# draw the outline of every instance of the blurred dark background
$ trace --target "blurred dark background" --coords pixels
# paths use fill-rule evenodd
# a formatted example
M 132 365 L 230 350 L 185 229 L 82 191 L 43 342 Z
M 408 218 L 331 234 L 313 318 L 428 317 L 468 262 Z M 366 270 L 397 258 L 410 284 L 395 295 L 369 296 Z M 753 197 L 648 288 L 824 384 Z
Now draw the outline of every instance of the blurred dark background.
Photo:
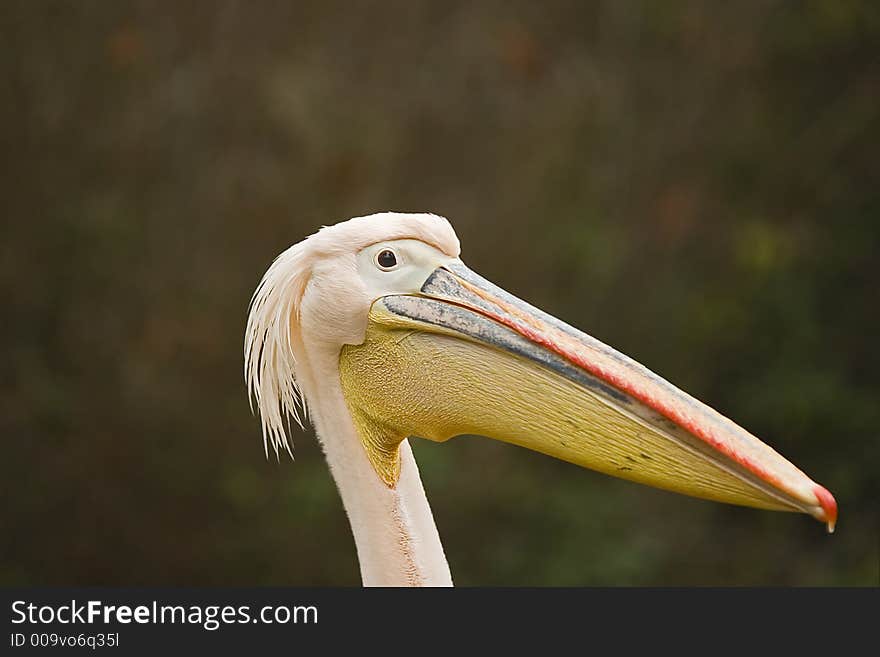
M 880 207 L 880 5 L 874 2 L 527 2 L 257 3 L 240 1 L 191 3 L 103 2 L 3 2 L 0 11 L 0 138 L 2 142 L 2 334 L 0 584 L 358 585 L 354 543 L 338 496 L 313 435 L 294 433 L 296 461 L 264 459 L 258 420 L 249 413 L 242 377 L 242 340 L 249 296 L 274 255 L 324 224 L 385 209 L 432 211 L 449 217 L 461 237 L 464 261 L 491 280 L 622 350 L 750 429 L 835 493 L 842 513 L 836 535 L 806 517 L 711 504 L 623 482 L 474 436 L 414 448 L 457 584 L 535 585 L 878 585 L 878 552 L 878 263 Z

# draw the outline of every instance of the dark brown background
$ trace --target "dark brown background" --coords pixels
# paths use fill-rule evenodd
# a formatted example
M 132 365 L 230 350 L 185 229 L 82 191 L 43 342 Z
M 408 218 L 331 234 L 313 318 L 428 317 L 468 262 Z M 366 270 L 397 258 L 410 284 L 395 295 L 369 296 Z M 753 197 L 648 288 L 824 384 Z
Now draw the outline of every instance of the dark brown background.
M 358 572 L 347 520 L 313 435 L 295 434 L 296 462 L 265 460 L 242 382 L 242 337 L 249 296 L 274 255 L 324 224 L 384 209 L 433 211 L 449 216 L 461 237 L 465 262 L 495 282 L 626 352 L 761 436 L 834 492 L 842 509 L 838 533 L 830 537 L 809 518 L 715 505 L 622 482 L 477 437 L 414 446 L 456 581 L 461 584 L 878 584 L 878 178 L 880 13 L 875 2 L 821 0 L 803 3 L 616 2 L 198 3 L 95 2 L 4 2 L 0 8 L 2 335 L 0 578 L 1 584 L 357 584 Z

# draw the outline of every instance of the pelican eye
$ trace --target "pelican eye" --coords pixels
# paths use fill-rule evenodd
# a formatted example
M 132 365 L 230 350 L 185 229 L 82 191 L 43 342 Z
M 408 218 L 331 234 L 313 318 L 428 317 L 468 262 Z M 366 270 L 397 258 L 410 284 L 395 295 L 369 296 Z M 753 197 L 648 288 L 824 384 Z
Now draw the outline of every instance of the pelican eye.
M 397 266 L 397 258 L 394 252 L 389 249 L 384 249 L 378 253 L 376 257 L 376 264 L 382 269 L 387 271 Z

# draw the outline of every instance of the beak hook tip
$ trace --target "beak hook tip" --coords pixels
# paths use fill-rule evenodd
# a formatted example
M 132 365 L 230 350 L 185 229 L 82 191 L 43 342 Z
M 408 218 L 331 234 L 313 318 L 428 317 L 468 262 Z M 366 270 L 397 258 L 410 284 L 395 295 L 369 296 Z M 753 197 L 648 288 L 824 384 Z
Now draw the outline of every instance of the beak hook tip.
M 813 491 L 824 513 L 822 520 L 826 522 L 828 533 L 833 533 L 835 528 L 838 514 L 838 509 L 836 501 L 831 493 L 821 485 L 815 484 Z

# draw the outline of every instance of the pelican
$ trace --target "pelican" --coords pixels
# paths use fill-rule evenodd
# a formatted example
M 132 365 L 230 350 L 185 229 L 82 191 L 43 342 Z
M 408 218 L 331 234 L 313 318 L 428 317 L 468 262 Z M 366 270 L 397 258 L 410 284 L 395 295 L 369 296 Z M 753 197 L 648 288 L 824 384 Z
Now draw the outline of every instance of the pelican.
M 322 229 L 278 255 L 265 274 L 251 299 L 244 344 L 244 369 L 249 398 L 260 414 L 265 451 L 290 452 L 289 420 L 312 422 L 348 515 L 365 586 L 452 586 L 451 574 L 409 442 L 410 436 L 441 442 L 461 434 L 475 434 L 517 445 L 613 476 L 696 497 L 763 509 L 803 512 L 833 528 L 838 514 L 834 497 L 777 452 L 744 429 L 613 348 L 522 301 L 473 272 L 461 261 L 459 240 L 447 219 L 433 214 L 388 212 L 354 218 Z

